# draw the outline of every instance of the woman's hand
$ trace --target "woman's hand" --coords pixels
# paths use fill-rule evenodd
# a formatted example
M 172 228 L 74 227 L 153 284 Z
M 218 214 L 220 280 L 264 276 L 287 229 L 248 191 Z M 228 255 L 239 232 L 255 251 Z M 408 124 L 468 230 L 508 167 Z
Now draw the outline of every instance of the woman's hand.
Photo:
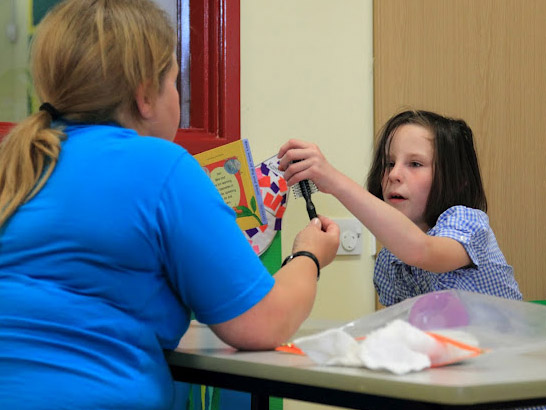
M 318 258 L 321 269 L 333 261 L 336 255 L 339 244 L 340 231 L 338 225 L 328 218 L 324 216 L 320 216 L 310 221 L 306 228 L 299 232 L 296 237 L 293 244 L 292 251 L 294 253 L 298 251 L 307 251 L 312 253 Z

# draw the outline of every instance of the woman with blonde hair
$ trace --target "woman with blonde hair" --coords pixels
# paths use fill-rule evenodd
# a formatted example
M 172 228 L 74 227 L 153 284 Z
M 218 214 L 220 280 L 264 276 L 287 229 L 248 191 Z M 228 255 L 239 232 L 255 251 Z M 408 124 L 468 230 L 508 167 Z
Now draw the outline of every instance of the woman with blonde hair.
M 333 260 L 338 246 L 339 228 L 326 217 L 317 218 L 298 234 L 293 246 L 295 257 L 271 277 L 236 224 L 234 213 L 224 202 L 212 183 L 187 151 L 172 142 L 178 126 L 179 106 L 176 84 L 178 69 L 173 53 L 176 39 L 167 16 L 150 0 L 66 0 L 53 8 L 39 25 L 32 46 L 32 72 L 41 110 L 16 125 L 0 146 L 0 409 L 170 409 L 174 402 L 173 384 L 162 350 L 175 348 L 189 324 L 191 312 L 227 343 L 239 349 L 270 349 L 290 338 L 309 313 L 315 297 L 318 271 Z

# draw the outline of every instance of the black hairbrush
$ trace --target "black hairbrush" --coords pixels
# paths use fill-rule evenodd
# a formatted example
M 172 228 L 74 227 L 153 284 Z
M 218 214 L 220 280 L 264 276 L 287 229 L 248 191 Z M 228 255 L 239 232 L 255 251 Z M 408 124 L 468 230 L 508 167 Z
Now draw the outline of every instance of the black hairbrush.
M 303 196 L 306 202 L 306 207 L 310 220 L 317 217 L 316 209 L 311 199 L 311 194 L 317 192 L 318 188 L 316 186 L 312 181 L 308 180 L 303 180 L 298 183 L 292 186 L 293 192 L 295 197 L 298 198 Z

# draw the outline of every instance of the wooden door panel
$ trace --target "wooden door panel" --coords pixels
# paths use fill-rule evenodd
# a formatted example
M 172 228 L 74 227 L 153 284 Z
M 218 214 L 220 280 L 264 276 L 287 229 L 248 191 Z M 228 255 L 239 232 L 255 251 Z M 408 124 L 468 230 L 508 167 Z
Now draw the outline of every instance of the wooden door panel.
M 513 265 L 517 279 L 526 300 L 546 299 L 546 205 L 546 95 L 543 84 L 546 78 L 546 27 L 543 23 L 546 12 L 546 3 L 542 0 L 393 0 L 374 0 L 374 102 L 376 131 L 394 113 L 406 108 L 422 108 L 465 119 L 474 131 L 489 207 L 488 213 L 499 243 L 509 263 Z

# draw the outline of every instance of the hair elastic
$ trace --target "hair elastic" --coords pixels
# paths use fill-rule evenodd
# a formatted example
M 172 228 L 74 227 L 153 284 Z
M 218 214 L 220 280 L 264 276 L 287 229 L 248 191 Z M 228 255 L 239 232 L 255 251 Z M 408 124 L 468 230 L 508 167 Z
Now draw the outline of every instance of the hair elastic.
M 53 105 L 47 102 L 45 102 L 39 107 L 39 111 L 45 111 L 49 113 L 53 121 L 59 119 L 62 115 Z

